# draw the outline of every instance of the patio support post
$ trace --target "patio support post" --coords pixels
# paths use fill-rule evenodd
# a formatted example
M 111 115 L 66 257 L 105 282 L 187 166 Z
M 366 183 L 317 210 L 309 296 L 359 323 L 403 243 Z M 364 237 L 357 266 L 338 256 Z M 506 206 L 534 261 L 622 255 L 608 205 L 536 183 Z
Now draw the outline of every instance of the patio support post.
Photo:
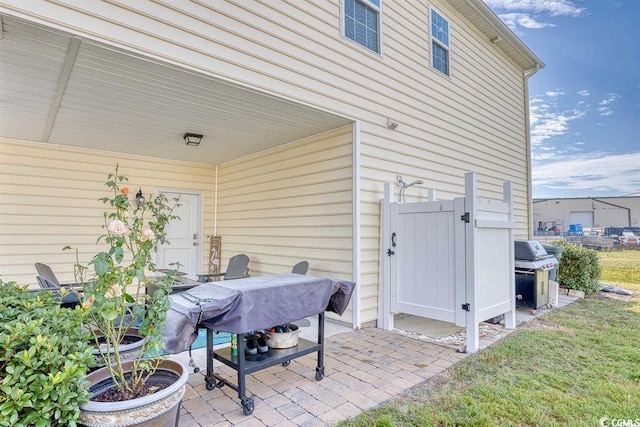
M 515 298 L 516 293 L 515 290 L 515 273 L 510 276 L 509 291 L 509 295 L 511 296 L 510 309 L 504 316 L 505 322 L 505 328 L 510 329 L 515 329 L 516 325 Z M 509 213 L 508 222 L 514 222 L 513 213 L 513 186 L 511 182 L 503 182 L 503 200 L 509 207 Z M 514 262 L 515 260 L 514 249 L 514 244 L 511 243 L 509 249 L 509 260 L 510 264 L 509 271 L 515 272 Z M 509 233 L 509 241 L 513 242 L 514 238 L 514 233 L 513 228 L 510 228 Z
M 390 183 L 386 183 L 384 189 L 384 197 L 381 201 L 381 218 L 380 241 L 380 255 L 379 278 L 378 303 L 378 313 L 377 326 L 382 329 L 387 330 L 393 329 L 393 316 L 391 312 L 391 270 L 390 272 L 391 262 L 390 257 L 386 255 L 386 248 L 391 248 L 391 243 L 390 239 L 391 233 L 391 218 L 390 205 L 392 201 L 394 184 Z
M 476 294 L 476 247 L 474 228 L 476 213 L 476 199 L 477 195 L 476 188 L 476 173 L 465 173 L 465 213 L 469 213 L 469 222 L 465 224 L 466 244 L 466 281 L 467 301 L 470 305 L 470 310 L 467 314 L 466 337 L 466 351 L 473 354 L 479 350 L 479 330 L 478 307 L 478 300 Z

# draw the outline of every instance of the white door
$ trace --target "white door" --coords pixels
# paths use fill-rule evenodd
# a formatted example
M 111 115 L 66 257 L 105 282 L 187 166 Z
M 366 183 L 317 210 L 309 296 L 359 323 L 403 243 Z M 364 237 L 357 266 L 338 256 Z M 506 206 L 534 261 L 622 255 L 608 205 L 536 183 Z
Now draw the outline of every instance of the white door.
M 390 261 L 391 284 L 391 312 L 402 313 L 454 323 L 463 323 L 465 315 L 461 308 L 461 302 L 464 298 L 464 277 L 459 278 L 459 272 L 465 261 L 458 256 L 460 252 L 464 253 L 464 232 L 456 220 L 456 202 L 452 200 L 444 201 L 409 203 L 392 203 L 391 208 L 392 245 L 395 249 Z
M 159 191 L 171 200 L 179 197 L 179 205 L 173 212 L 180 218 L 170 221 L 165 230 L 168 244 L 159 245 L 156 260 L 156 268 L 175 268 L 170 264 L 180 262 L 180 271 L 186 273 L 188 277 L 195 279 L 198 272 L 198 264 L 201 259 L 200 253 L 200 195 L 166 191 Z

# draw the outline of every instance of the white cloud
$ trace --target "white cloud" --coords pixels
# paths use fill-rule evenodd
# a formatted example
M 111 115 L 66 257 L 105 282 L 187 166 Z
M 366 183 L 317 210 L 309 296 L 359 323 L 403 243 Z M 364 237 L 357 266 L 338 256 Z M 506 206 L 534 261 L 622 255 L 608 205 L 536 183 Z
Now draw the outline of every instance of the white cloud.
M 548 91 L 544 94 L 550 97 L 556 97 L 566 94 L 560 89 L 558 89 L 554 91 Z
M 530 127 L 531 133 L 532 155 L 534 159 L 550 158 L 559 152 L 555 147 L 545 146 L 543 143 L 547 140 L 570 133 L 570 122 L 583 118 L 586 113 L 580 109 L 561 110 L 555 103 L 564 93 L 558 90 L 545 93 L 549 100 L 539 97 L 532 98 L 530 102 Z
M 524 11 L 538 13 L 545 13 L 551 16 L 570 16 L 574 17 L 580 15 L 586 10 L 577 6 L 571 1 L 567 0 L 485 0 L 485 3 L 494 9 L 500 9 L 510 11 Z
M 552 27 L 556 26 L 550 23 L 546 23 L 540 22 L 533 18 L 529 15 L 524 13 L 508 13 L 506 14 L 500 14 L 499 16 L 506 25 L 513 30 L 516 30 L 517 27 L 521 27 L 531 29 L 538 29 L 548 27 Z
M 599 102 L 599 105 L 607 105 L 612 103 L 617 100 L 620 96 L 619 94 L 615 93 L 609 93 L 606 98 Z
M 586 9 L 576 6 L 572 1 L 566 0 L 485 0 L 485 3 L 495 10 L 508 27 L 515 31 L 519 27 L 531 29 L 537 29 L 556 26 L 554 24 L 542 22 L 539 15 L 554 17 L 561 16 L 577 17 L 581 15 Z
M 608 195 L 613 196 L 640 192 L 640 152 L 620 154 L 594 153 L 579 155 L 569 155 L 561 157 L 555 157 L 553 161 L 534 162 L 533 166 L 532 175 L 535 197 L 556 197 L 561 194 L 565 197 L 572 197 L 601 196 Z
M 613 112 L 610 108 L 606 107 L 600 107 L 596 109 L 601 116 L 608 116 L 613 114 Z
M 590 94 L 589 90 L 581 90 L 577 92 L 578 95 L 584 97 L 589 96 Z

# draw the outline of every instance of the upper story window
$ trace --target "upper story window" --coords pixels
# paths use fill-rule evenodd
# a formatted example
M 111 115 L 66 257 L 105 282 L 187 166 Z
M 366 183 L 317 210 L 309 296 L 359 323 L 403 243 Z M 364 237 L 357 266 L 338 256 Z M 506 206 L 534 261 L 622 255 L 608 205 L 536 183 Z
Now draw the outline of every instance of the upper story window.
M 380 0 L 344 0 L 344 33 L 346 37 L 377 53 L 380 53 Z
M 449 41 L 449 22 L 444 17 L 431 8 L 431 25 L 432 55 L 432 66 L 439 71 L 448 76 L 450 75 Z

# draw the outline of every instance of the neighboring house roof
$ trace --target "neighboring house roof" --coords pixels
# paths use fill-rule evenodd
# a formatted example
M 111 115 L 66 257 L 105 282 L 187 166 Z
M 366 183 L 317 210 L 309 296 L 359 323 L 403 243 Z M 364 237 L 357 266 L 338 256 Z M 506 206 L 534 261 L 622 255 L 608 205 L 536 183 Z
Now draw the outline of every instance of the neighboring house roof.
M 460 13 L 464 16 L 496 45 L 525 70 L 536 70 L 544 67 L 544 64 L 482 0 L 449 0 L 449 3 Z

